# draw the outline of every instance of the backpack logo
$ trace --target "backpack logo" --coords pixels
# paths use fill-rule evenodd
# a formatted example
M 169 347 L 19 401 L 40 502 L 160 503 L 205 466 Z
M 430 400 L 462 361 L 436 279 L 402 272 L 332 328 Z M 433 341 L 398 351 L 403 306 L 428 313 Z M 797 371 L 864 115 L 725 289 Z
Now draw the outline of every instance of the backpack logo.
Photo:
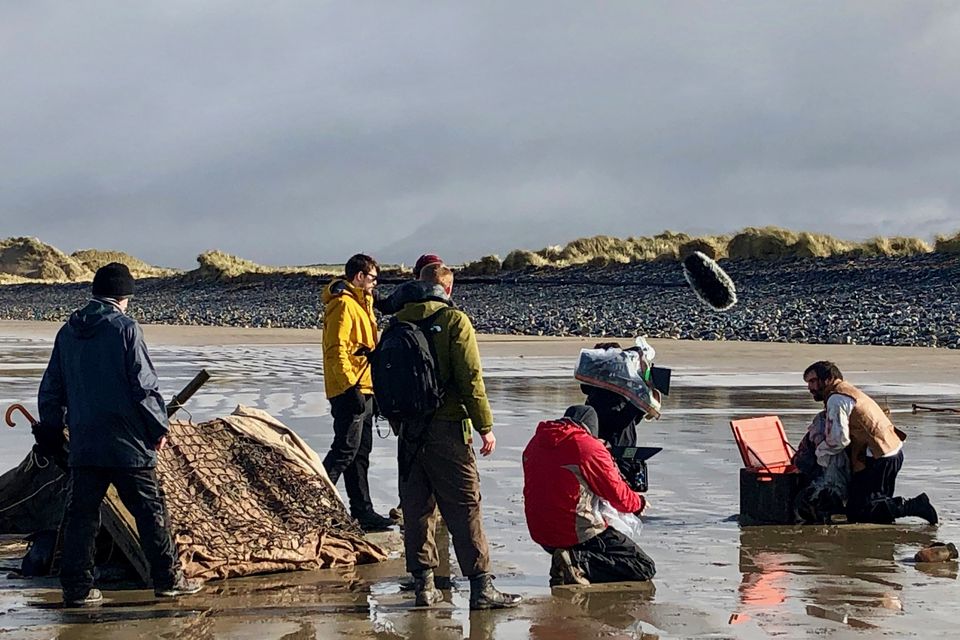
M 403 321 L 393 317 L 381 335 L 378 345 L 369 355 L 374 393 L 381 415 L 390 420 L 407 420 L 430 419 L 443 402 L 443 390 L 439 380 L 432 334 L 439 328 L 434 326 L 435 318 L 446 309 L 441 310 L 418 322 Z

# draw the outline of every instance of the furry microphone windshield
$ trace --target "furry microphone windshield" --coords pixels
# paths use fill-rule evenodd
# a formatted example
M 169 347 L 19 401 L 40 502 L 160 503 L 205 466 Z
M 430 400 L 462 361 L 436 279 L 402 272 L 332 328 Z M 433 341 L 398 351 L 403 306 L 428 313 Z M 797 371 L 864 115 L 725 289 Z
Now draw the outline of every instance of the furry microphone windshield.
M 685 278 L 700 299 L 707 305 L 715 310 L 722 311 L 730 308 L 735 305 L 737 301 L 735 285 L 732 280 L 720 266 L 717 262 L 701 252 L 697 251 L 687 256 L 683 261 L 683 270 Z

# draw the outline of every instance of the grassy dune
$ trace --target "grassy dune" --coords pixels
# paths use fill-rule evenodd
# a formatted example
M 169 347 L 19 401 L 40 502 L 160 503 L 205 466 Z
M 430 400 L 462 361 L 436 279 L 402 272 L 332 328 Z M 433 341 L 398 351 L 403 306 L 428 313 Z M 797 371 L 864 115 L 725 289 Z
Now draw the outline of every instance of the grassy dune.
M 960 232 L 951 237 L 938 237 L 934 246 L 920 239 L 908 237 L 875 237 L 862 242 L 842 240 L 828 235 L 793 231 L 776 227 L 748 227 L 734 234 L 693 237 L 686 234 L 667 231 L 651 237 L 646 236 L 622 238 L 599 236 L 579 239 L 562 246 L 552 246 L 535 251 L 519 249 L 510 252 L 500 263 L 500 270 L 508 271 L 549 266 L 558 267 L 585 264 L 600 265 L 629 263 L 653 260 L 678 260 L 695 251 L 700 251 L 715 259 L 772 259 L 843 256 L 908 256 L 935 252 L 960 253 Z M 496 273 L 497 256 L 487 256 L 464 266 L 463 271 L 466 275 L 490 275 Z
M 130 270 L 132 275 L 136 278 L 164 277 L 176 274 L 180 271 L 173 269 L 153 266 L 137 258 L 123 252 L 88 249 L 75 252 L 70 255 L 84 265 L 92 272 L 111 262 L 118 262 L 126 265 Z
M 214 279 L 233 278 L 253 274 L 296 274 L 314 276 L 330 276 L 342 273 L 343 265 L 272 266 L 263 265 L 218 250 L 214 250 L 203 253 L 197 259 L 200 268 L 190 274 L 202 279 Z
M 491 276 L 501 272 L 543 267 L 561 267 L 585 264 L 599 266 L 647 261 L 678 260 L 696 250 L 716 259 L 771 259 L 843 256 L 908 256 L 934 252 L 960 255 L 960 231 L 952 236 L 938 236 L 933 246 L 920 239 L 908 237 L 876 237 L 860 242 L 841 240 L 828 235 L 793 231 L 775 227 L 750 227 L 733 234 L 694 237 L 687 234 L 667 231 L 657 235 L 621 238 L 602 235 L 574 240 L 566 245 L 546 247 L 536 251 L 516 248 L 503 259 L 491 254 L 462 266 L 460 273 L 471 276 Z M 318 264 L 299 266 L 267 266 L 217 250 L 207 251 L 198 256 L 198 268 L 187 272 L 154 266 L 124 252 L 87 249 L 69 255 L 35 238 L 16 237 L 0 240 L 0 284 L 89 282 L 97 268 L 114 261 L 126 264 L 136 278 L 150 278 L 182 276 L 198 280 L 215 281 L 265 274 L 276 274 L 327 277 L 343 273 L 341 264 Z M 383 265 L 381 271 L 387 277 L 410 273 L 404 266 Z
M 92 279 L 93 272 L 79 261 L 56 248 L 31 237 L 15 237 L 0 240 L 0 274 L 4 274 L 5 279 L 13 276 L 13 280 L 20 278 L 57 282 L 67 282 Z

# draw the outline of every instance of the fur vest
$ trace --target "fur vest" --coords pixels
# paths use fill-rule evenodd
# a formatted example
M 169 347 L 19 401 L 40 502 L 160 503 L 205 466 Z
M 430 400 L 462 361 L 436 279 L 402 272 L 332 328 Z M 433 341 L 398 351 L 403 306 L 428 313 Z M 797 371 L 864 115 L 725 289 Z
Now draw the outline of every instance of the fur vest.
M 825 389 L 824 403 L 832 395 L 837 393 L 854 398 L 855 406 L 849 418 L 850 439 L 851 443 L 849 447 L 852 468 L 855 473 L 865 469 L 867 448 L 877 458 L 892 452 L 898 448 L 904 438 L 900 435 L 887 415 L 875 401 L 856 387 L 844 381 L 836 381 Z

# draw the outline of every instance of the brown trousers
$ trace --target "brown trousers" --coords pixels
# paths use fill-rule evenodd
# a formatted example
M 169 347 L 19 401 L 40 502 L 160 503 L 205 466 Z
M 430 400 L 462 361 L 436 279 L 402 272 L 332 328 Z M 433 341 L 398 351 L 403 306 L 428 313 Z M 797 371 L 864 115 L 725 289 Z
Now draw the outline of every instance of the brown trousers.
M 489 571 L 489 548 L 482 526 L 480 484 L 475 456 L 471 446 L 464 444 L 460 422 L 438 421 L 433 422 L 424 432 L 419 450 L 413 461 L 407 478 L 400 481 L 400 495 L 404 521 L 404 543 L 407 570 L 411 573 L 427 569 L 436 569 L 439 563 L 435 539 L 436 511 L 437 506 L 450 532 L 462 575 L 468 577 Z

